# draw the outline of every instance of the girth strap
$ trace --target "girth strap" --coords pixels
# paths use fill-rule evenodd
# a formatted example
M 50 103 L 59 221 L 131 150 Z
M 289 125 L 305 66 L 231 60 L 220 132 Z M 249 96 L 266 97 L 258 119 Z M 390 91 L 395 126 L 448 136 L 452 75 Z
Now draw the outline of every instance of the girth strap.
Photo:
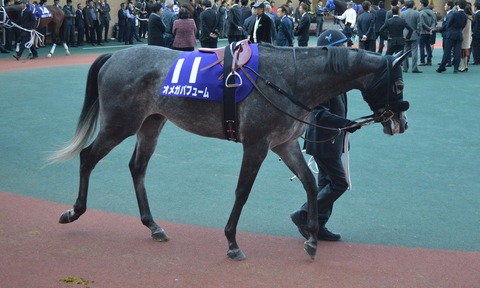
M 224 129 L 226 137 L 229 141 L 233 141 L 238 142 L 238 128 L 236 108 L 235 97 L 235 81 L 236 77 L 231 75 L 232 71 L 234 71 L 235 60 L 234 57 L 235 42 L 232 42 L 229 46 L 225 47 L 224 60 L 224 71 L 223 78 L 225 82 L 224 89 L 224 102 L 223 100 L 224 108 Z

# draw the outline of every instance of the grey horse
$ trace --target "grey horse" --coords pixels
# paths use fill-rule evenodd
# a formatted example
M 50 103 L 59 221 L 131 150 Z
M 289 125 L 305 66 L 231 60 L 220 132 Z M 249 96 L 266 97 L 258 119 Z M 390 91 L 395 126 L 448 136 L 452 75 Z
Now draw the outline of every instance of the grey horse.
M 405 112 L 409 107 L 408 102 L 403 100 L 403 83 L 400 65 L 406 56 L 383 56 L 361 50 L 337 47 L 276 47 L 269 45 L 259 45 L 258 79 L 255 88 L 237 107 L 238 123 L 238 141 L 243 147 L 243 158 L 232 210 L 225 228 L 225 233 L 228 243 L 228 257 L 235 260 L 241 260 L 246 258 L 236 241 L 236 230 L 239 219 L 261 165 L 270 149 L 277 154 L 302 183 L 307 193 L 309 238 L 304 244 L 304 249 L 313 260 L 316 256 L 318 227 L 316 205 L 317 186 L 314 176 L 308 167 L 302 154 L 298 140 L 304 131 L 311 109 L 337 95 L 357 88 L 375 115 L 390 115 L 381 119 L 384 132 L 390 135 L 404 132 L 407 128 Z M 223 104 L 219 102 L 177 97 L 160 96 L 162 84 L 174 61 L 182 52 L 154 46 L 139 46 L 100 56 L 91 66 L 88 75 L 85 100 L 75 134 L 68 144 L 50 156 L 49 161 L 53 163 L 68 160 L 80 154 L 80 184 L 78 197 L 72 209 L 61 215 L 60 224 L 73 222 L 86 212 L 89 177 L 96 164 L 127 137 L 137 135 L 137 141 L 129 165 L 139 207 L 142 223 L 151 230 L 152 238 L 159 241 L 170 240 L 164 230 L 155 223 L 150 211 L 144 181 L 148 163 L 156 147 L 158 137 L 167 120 L 186 131 L 207 137 L 226 139 L 223 124 Z M 99 132 L 95 139 L 87 146 L 97 127 L 99 121 Z M 275 82 L 276 90 L 268 83 Z

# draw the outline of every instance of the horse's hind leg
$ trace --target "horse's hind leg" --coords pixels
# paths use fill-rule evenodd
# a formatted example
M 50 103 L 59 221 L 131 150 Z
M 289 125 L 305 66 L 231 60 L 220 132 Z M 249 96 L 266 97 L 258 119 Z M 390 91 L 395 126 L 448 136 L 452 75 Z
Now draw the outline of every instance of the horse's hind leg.
M 277 146 L 271 150 L 280 156 L 282 160 L 287 166 L 299 179 L 307 192 L 308 214 L 308 218 L 307 229 L 310 233 L 310 237 L 304 244 L 304 248 L 308 255 L 314 260 L 316 256 L 317 244 L 318 223 L 317 214 L 317 207 L 316 200 L 318 192 L 315 178 L 313 174 L 306 163 L 297 140 L 296 139 Z
M 72 209 L 62 214 L 58 223 L 66 224 L 75 221 L 83 214 L 84 214 L 87 208 L 87 200 L 89 181 L 90 174 L 98 162 L 110 152 L 113 148 L 119 144 L 126 138 L 132 134 L 127 134 L 119 128 L 119 130 L 113 129 L 102 129 L 92 144 L 84 149 L 80 152 L 80 181 L 78 197 Z
M 160 116 L 149 116 L 144 122 L 141 128 L 137 134 L 137 141 L 135 149 L 129 164 L 129 166 L 133 181 L 140 213 L 142 223 L 151 230 L 153 239 L 159 241 L 168 241 L 169 239 L 164 230 L 160 226 L 156 224 L 151 214 L 144 182 L 147 167 L 150 159 L 156 147 L 158 136 L 166 121 L 166 119 Z
M 229 247 L 227 254 L 228 257 L 234 260 L 244 260 L 246 257 L 238 245 L 236 239 L 236 230 L 242 209 L 248 198 L 254 182 L 260 168 L 268 152 L 268 143 L 264 142 L 249 145 L 244 143 L 243 147 L 244 151 L 241 169 L 235 194 L 235 201 L 225 229 L 225 234 L 227 238 Z

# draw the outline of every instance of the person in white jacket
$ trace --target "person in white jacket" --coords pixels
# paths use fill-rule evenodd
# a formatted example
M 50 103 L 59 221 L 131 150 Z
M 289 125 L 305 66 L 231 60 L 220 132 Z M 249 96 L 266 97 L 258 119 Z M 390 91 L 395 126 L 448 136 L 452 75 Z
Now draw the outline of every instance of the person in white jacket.
M 335 18 L 341 20 L 345 20 L 345 26 L 343 32 L 348 39 L 347 44 L 348 47 L 351 47 L 353 44 L 351 38 L 353 35 L 353 29 L 356 23 L 357 14 L 355 10 L 353 8 L 354 3 L 352 2 L 348 2 L 347 5 L 347 9 L 343 14 L 339 16 L 335 16 Z

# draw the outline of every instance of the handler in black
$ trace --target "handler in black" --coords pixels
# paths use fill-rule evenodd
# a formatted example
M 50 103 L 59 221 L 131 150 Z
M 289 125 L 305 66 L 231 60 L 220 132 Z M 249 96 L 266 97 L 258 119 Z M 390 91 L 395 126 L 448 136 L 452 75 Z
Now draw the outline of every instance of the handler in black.
M 334 136 L 339 132 L 308 126 L 305 138 L 305 143 L 306 153 L 313 156 L 318 167 L 318 180 L 319 192 L 317 198 L 318 217 L 319 225 L 318 240 L 331 241 L 337 241 L 341 238 L 340 234 L 330 232 L 325 226 L 332 212 L 334 202 L 347 190 L 348 185 L 341 157 L 343 150 L 344 131 L 338 135 Z M 311 122 L 317 125 L 335 128 L 341 128 L 353 125 L 355 122 L 345 118 L 347 113 L 347 95 L 344 93 L 315 108 L 311 115 Z M 321 33 L 317 41 L 317 46 L 345 46 L 348 39 L 344 34 L 337 30 L 327 30 Z M 297 227 L 302 236 L 308 239 L 307 224 L 307 202 L 301 208 L 290 215 L 293 222 Z M 361 127 L 360 125 L 347 129 L 348 132 L 352 133 Z M 328 140 L 333 137 L 332 141 Z
M 30 10 L 26 5 L 27 1 L 25 0 L 21 0 L 20 5 L 21 10 L 20 14 L 20 18 L 19 25 L 23 28 L 29 30 L 35 31 L 35 19 L 33 14 Z M 20 35 L 20 48 L 16 55 L 12 55 L 16 60 L 20 59 L 25 49 L 25 45 L 31 38 L 31 32 L 21 30 Z M 34 44 L 31 44 L 30 50 L 32 54 L 28 59 L 33 59 L 38 58 L 38 52 L 37 52 Z

